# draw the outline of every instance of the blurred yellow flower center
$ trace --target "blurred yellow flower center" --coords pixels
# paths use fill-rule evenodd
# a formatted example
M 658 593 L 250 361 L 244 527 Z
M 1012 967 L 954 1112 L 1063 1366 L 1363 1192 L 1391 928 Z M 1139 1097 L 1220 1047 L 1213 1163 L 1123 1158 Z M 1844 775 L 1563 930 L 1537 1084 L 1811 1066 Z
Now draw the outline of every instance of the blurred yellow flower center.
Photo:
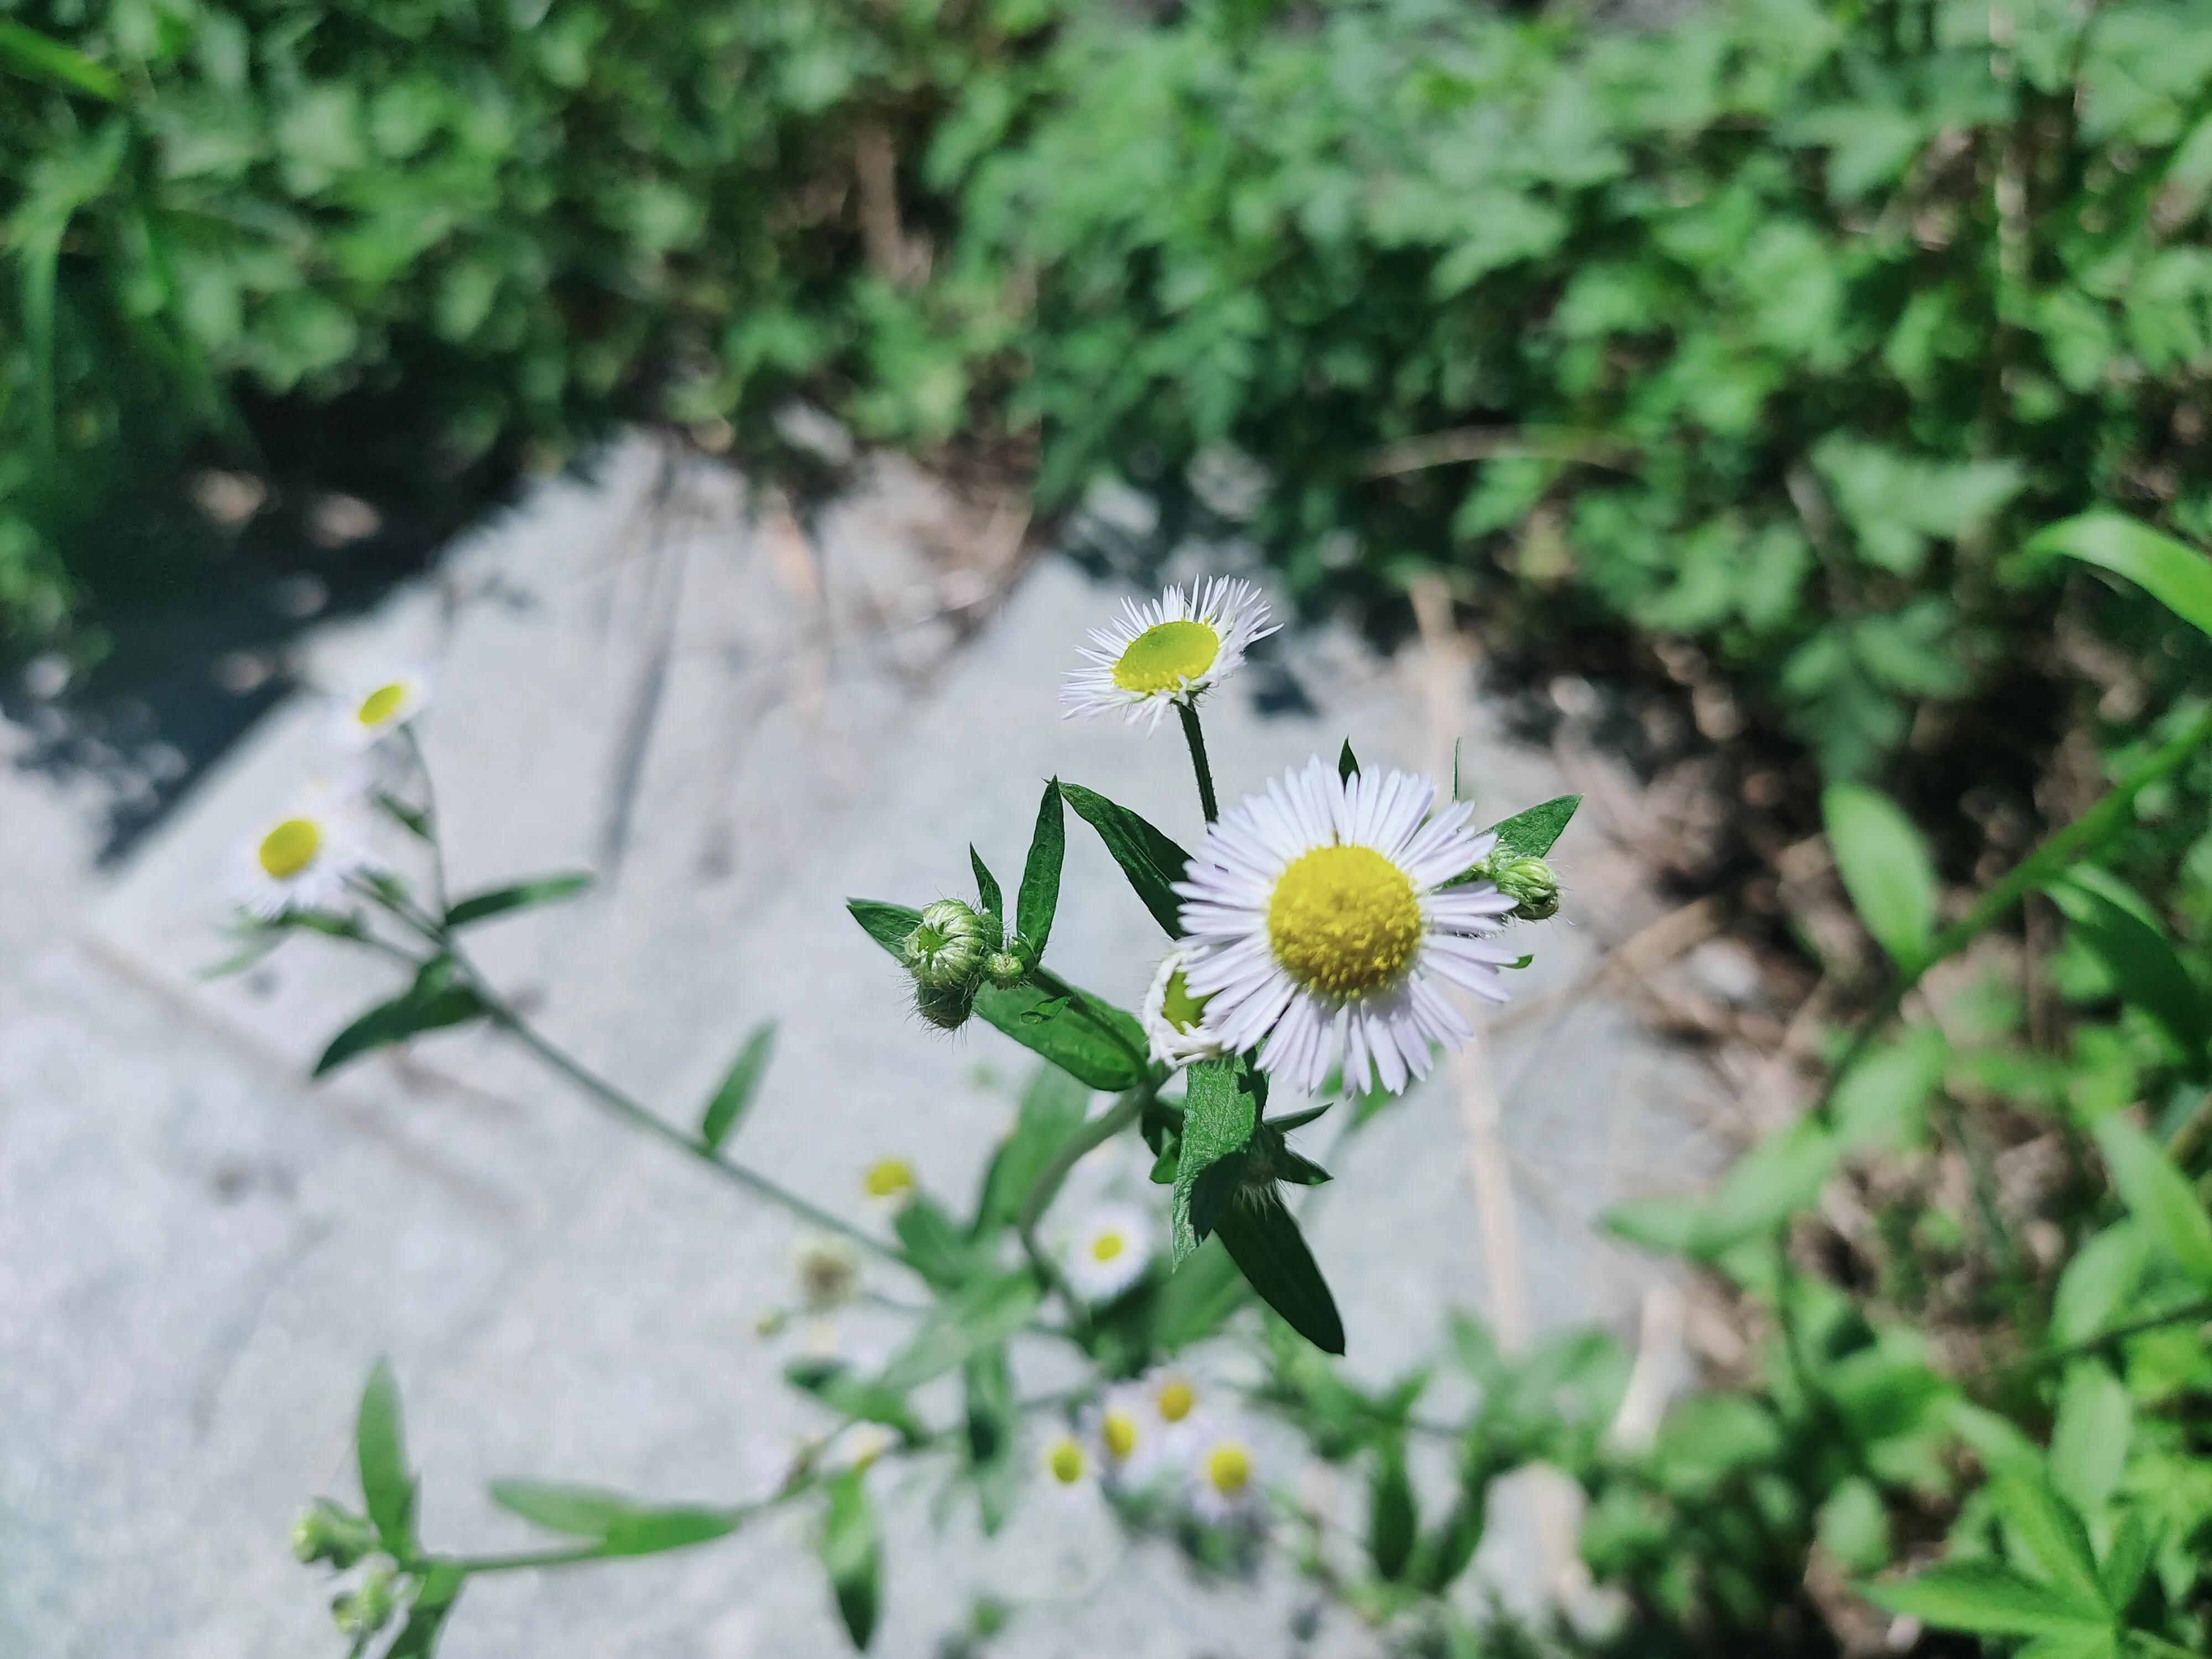
M 1179 1422 L 1188 1416 L 1195 1403 L 1194 1391 L 1188 1382 L 1177 1379 L 1167 1382 L 1159 1389 L 1157 1396 L 1157 1407 L 1162 1419 L 1170 1423 Z
M 322 845 L 323 836 L 318 825 L 307 818 L 295 817 L 283 821 L 267 833 L 258 846 L 257 858 L 261 868 L 269 876 L 280 881 L 296 876 L 313 861 Z
M 1085 1460 L 1082 1448 L 1073 1439 L 1063 1437 L 1051 1444 L 1047 1455 L 1047 1466 L 1053 1477 L 1063 1485 L 1073 1485 L 1083 1477 Z
M 899 1158 L 886 1158 L 872 1164 L 864 1175 L 864 1187 L 868 1196 L 879 1200 L 896 1198 L 909 1191 L 915 1184 L 914 1171 L 908 1161 Z
M 406 687 L 401 683 L 391 683 L 377 688 L 362 698 L 356 711 L 356 720 L 365 727 L 380 726 L 393 717 L 406 699 Z
M 1170 975 L 1164 994 L 1162 1017 L 1177 1031 L 1190 1031 L 1200 1024 L 1208 997 L 1195 997 L 1190 993 L 1183 971 L 1178 968 Z
M 1122 1254 L 1126 1244 L 1123 1237 L 1118 1232 L 1109 1231 L 1099 1233 L 1091 1243 L 1091 1253 L 1095 1261 L 1103 1264 L 1114 1261 Z
M 1421 935 L 1421 913 L 1411 879 L 1393 862 L 1370 847 L 1333 845 L 1311 849 L 1293 861 L 1277 881 L 1267 908 L 1267 927 L 1274 954 L 1293 977 L 1310 988 L 1337 995 L 1358 995 L 1392 983 L 1412 962 Z
M 1115 684 L 1126 691 L 1142 694 L 1174 690 L 1205 672 L 1214 662 L 1220 647 L 1219 635 L 1207 623 L 1188 620 L 1171 620 L 1150 627 L 1128 645 L 1110 672 Z
M 1125 1412 L 1109 1411 L 1103 1416 L 1101 1425 L 1101 1438 L 1109 1455 L 1117 1462 L 1127 1461 L 1134 1451 L 1137 1441 L 1137 1426 L 1132 1417 Z
M 1234 1443 L 1224 1443 L 1212 1448 L 1207 1455 L 1205 1473 L 1207 1482 L 1216 1492 L 1225 1497 L 1236 1497 L 1244 1491 L 1250 1480 L 1251 1468 L 1249 1455 L 1244 1447 Z

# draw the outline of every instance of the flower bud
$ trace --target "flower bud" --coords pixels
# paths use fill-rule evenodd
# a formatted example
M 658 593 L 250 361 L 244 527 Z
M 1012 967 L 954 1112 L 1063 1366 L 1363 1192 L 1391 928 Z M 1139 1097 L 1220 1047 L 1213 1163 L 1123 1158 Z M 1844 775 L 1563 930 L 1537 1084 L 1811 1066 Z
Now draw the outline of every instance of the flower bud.
M 343 1635 L 357 1638 L 372 1635 L 390 1620 L 395 1607 L 392 1570 L 389 1565 L 380 1560 L 366 1570 L 356 1588 L 336 1597 L 332 1603 L 333 1618 Z
M 1018 951 L 1000 950 L 989 952 L 984 962 L 984 974 L 993 985 L 1001 989 L 1012 989 L 1026 979 L 1031 966 Z
M 1502 893 L 1517 901 L 1514 916 L 1529 921 L 1546 920 L 1556 914 L 1560 907 L 1559 889 L 1556 876 L 1544 859 L 1524 856 L 1504 860 L 1493 866 L 1491 878 Z
M 959 1030 L 972 1015 L 976 987 L 973 983 L 957 984 L 949 987 L 934 987 L 917 978 L 915 989 L 915 1008 L 923 1019 L 943 1030 Z
M 996 941 L 983 918 L 963 901 L 946 899 L 933 902 L 922 911 L 920 922 L 902 943 L 901 957 L 921 987 L 940 991 L 971 988 L 983 969 L 985 957 Z
M 374 1546 L 375 1535 L 368 1522 L 326 1498 L 318 1499 L 295 1518 L 290 1534 L 295 1557 L 303 1564 L 325 1563 L 341 1570 L 351 1566 Z

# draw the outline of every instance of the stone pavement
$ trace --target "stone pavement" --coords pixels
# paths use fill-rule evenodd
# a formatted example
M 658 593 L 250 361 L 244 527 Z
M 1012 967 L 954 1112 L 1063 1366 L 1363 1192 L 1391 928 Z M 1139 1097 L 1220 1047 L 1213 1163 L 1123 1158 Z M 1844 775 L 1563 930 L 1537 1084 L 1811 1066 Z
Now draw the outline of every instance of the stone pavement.
M 300 696 L 250 734 L 114 880 L 94 883 L 71 848 L 70 805 L 7 780 L 7 838 L 42 849 L 1 876 L 0 1257 L 0 1654 L 49 1659 L 337 1653 L 319 1581 L 286 1554 L 289 1519 L 317 1491 L 348 1496 L 350 1414 L 373 1357 L 397 1366 L 434 1544 L 483 1551 L 543 1541 L 481 1495 L 502 1474 L 591 1482 L 659 1499 L 725 1500 L 759 1493 L 820 1416 L 778 1380 L 799 1338 L 757 1336 L 756 1319 L 787 1299 L 791 1224 L 606 1118 L 525 1058 L 477 1033 L 446 1034 L 311 1086 L 305 1073 L 325 1037 L 393 986 L 389 966 L 304 939 L 239 979 L 205 984 L 234 849 L 256 820 L 335 760 L 323 706 Z M 1190 837 L 1197 817 L 1175 735 L 1058 720 L 1054 694 L 1079 635 L 1121 597 L 1052 559 L 1006 586 L 1020 528 L 969 514 L 893 466 L 805 533 L 727 474 L 635 441 L 470 539 L 372 620 L 313 643 L 325 678 L 395 660 L 432 665 L 439 697 L 426 729 L 459 890 L 556 868 L 598 870 L 591 898 L 486 927 L 478 957 L 558 1042 L 687 1121 L 756 1021 L 781 1023 L 774 1069 L 734 1151 L 826 1206 L 857 1211 L 857 1172 L 879 1152 L 906 1153 L 931 1188 L 963 1201 L 1028 1068 L 1024 1053 L 981 1026 L 948 1041 L 904 1014 L 897 971 L 842 914 L 847 894 L 919 901 L 964 888 L 970 839 L 1005 878 L 1017 871 L 1043 776 L 1082 781 Z M 1687 1183 L 1711 1164 L 1701 1068 L 1641 1034 L 1618 1003 L 1589 994 L 1499 1032 L 1493 1057 L 1528 1302 L 1540 1327 L 1595 1319 L 1632 1337 L 1651 1268 L 1594 1236 L 1589 1218 L 1623 1194 Z M 986 1547 L 963 1516 L 933 1530 L 928 1481 L 890 1481 L 884 1655 L 928 1655 L 981 1589 L 1036 1607 L 994 1651 L 1032 1656 L 1280 1654 L 1295 1587 L 1273 1582 L 1204 1595 L 1170 1554 L 1121 1548 L 1103 1515 L 1032 1503 L 1010 1535 Z M 449 1659 L 786 1656 L 842 1650 L 801 1517 L 691 1553 L 472 1586 L 443 1649 Z M 1444 1309 L 1490 1299 L 1454 1080 L 1443 1074 L 1340 1148 L 1325 1119 L 1308 1146 L 1338 1174 L 1309 1217 L 1361 1371 L 1380 1376 L 1433 1347 Z M 1235 688 L 1208 708 L 1224 799 L 1349 734 L 1368 763 L 1423 763 L 1440 747 L 1423 677 L 1323 630 L 1280 645 L 1307 711 L 1264 716 Z M 1054 959 L 1069 976 L 1133 1006 L 1158 954 L 1158 935 L 1086 828 L 1074 821 Z M 1561 848 L 1569 908 L 1538 934 L 1526 994 L 1565 984 L 1657 908 L 1586 826 Z M 1552 765 L 1473 716 L 1460 737 L 1484 807 L 1499 815 L 1563 790 Z M 1499 1505 L 1483 1561 L 1494 1585 L 1530 1583 L 1536 1551 L 1524 1492 Z M 1085 1165 L 1079 1188 L 1156 1200 L 1126 1147 Z M 894 1316 L 861 1313 L 836 1331 L 844 1352 L 878 1355 L 897 1336 Z M 1315 1652 L 1365 1652 L 1356 1630 L 1326 1628 Z

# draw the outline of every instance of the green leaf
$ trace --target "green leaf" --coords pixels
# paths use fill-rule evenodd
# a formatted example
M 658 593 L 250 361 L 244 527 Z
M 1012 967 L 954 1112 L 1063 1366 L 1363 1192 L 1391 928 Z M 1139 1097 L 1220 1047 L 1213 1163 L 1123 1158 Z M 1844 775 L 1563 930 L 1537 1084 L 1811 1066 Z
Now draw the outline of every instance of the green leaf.
M 970 843 L 971 867 L 976 881 L 981 908 L 1003 925 L 1006 919 L 1003 895 L 1000 885 L 982 860 L 978 850 Z
M 2103 1607 L 2103 1594 L 2089 1540 L 2080 1519 L 2045 1480 L 2020 1470 L 1999 1473 L 1990 1483 L 1990 1496 L 2010 1551 L 2042 1581 L 2073 1601 L 2093 1610 Z
M 970 1237 L 985 1238 L 1017 1221 L 1020 1209 L 1061 1146 L 1082 1127 L 1090 1098 L 1090 1092 L 1064 1073 L 1050 1066 L 1040 1066 L 1023 1092 L 1012 1133 L 998 1147 L 987 1170 Z M 1053 1194 L 1048 1192 L 1042 1201 L 1048 1204 Z
M 1067 804 L 1096 830 L 1142 902 L 1170 938 L 1180 938 L 1180 901 L 1172 885 L 1184 878 L 1188 856 L 1180 846 L 1139 815 L 1079 785 L 1062 785 L 1061 793 Z
M 2076 936 L 2106 964 L 2121 1000 L 2149 1015 L 2172 1041 L 2184 1057 L 2189 1075 L 2203 1078 L 2212 1037 L 2212 1004 L 2186 969 L 2142 899 L 2118 878 L 2096 866 L 2084 865 L 2045 886 L 2045 891 L 2072 923 Z
M 1472 1562 L 1485 1534 L 1490 1476 L 1486 1468 L 1470 1467 L 1463 1474 L 1461 1493 L 1442 1523 L 1420 1541 L 1409 1576 L 1427 1595 L 1439 1595 L 1450 1588 Z
M 855 1468 L 841 1474 L 830 1483 L 821 1540 L 821 1555 L 841 1619 L 854 1647 L 865 1650 L 872 1638 L 879 1609 L 879 1566 L 876 1526 L 865 1482 L 866 1469 Z
M 968 1275 L 972 1260 L 968 1241 L 940 1206 L 926 1194 L 915 1194 L 899 1208 L 892 1224 L 907 1261 L 934 1290 L 942 1292 L 961 1283 Z
M 1018 932 L 1039 958 L 1042 957 L 1056 913 L 1065 851 L 1065 828 L 1060 787 L 1056 777 L 1045 785 L 1018 896 L 1016 925 Z
M 939 1304 L 888 1363 L 877 1382 L 880 1388 L 902 1394 L 960 1365 L 973 1354 L 999 1346 L 1030 1320 L 1040 1299 L 1039 1286 L 1025 1267 L 974 1282 Z
M 1493 824 L 1488 832 L 1498 837 L 1493 858 L 1546 857 L 1564 832 L 1581 804 L 1582 796 L 1576 794 L 1554 798 Z
M 122 100 L 125 86 L 114 72 L 78 52 L 21 23 L 0 19 L 0 64 L 27 77 L 115 104 Z
M 423 1573 L 410 1604 L 408 1615 L 398 1635 L 385 1651 L 384 1659 L 432 1659 L 446 1621 L 450 1615 L 466 1582 L 466 1575 L 451 1564 L 433 1565 Z
M 1292 1217 L 1273 1190 L 1240 1193 L 1222 1212 L 1215 1228 L 1230 1255 L 1255 1291 L 1302 1336 L 1324 1352 L 1340 1355 L 1345 1352 L 1345 1333 L 1334 1298 Z
M 409 1468 L 405 1451 L 401 1404 L 396 1380 L 388 1361 L 380 1358 L 372 1369 L 359 1404 L 356 1435 L 357 1465 L 366 1510 L 386 1552 L 403 1562 L 413 1559 L 416 1485 Z
M 2138 1510 L 2130 1510 L 2116 1526 L 2100 1570 L 2107 1604 L 2124 1615 L 2139 1592 L 2158 1541 Z
M 2154 1243 L 2200 1285 L 2212 1289 L 2212 1221 L 2185 1177 L 2154 1141 L 2124 1116 L 2115 1113 L 2101 1121 L 2093 1132 L 2122 1198 Z
M 680 1548 L 725 1536 L 736 1528 L 739 1520 L 728 1511 L 693 1506 L 644 1506 L 622 1496 L 592 1487 L 531 1480 L 502 1480 L 491 1483 L 488 1493 L 498 1505 L 548 1530 L 599 1541 L 611 1556 L 638 1556 Z
M 1865 927 L 1902 971 L 1911 975 L 1924 964 L 1936 929 L 1937 887 L 1933 866 L 1918 830 L 1887 796 L 1863 786 L 1838 783 L 1823 793 L 1823 810 L 1828 837 L 1838 872 Z
M 751 1032 L 703 1112 L 700 1133 L 701 1142 L 709 1152 L 717 1152 L 726 1141 L 752 1103 L 772 1055 L 777 1028 L 773 1020 L 761 1023 Z
M 450 957 L 439 957 L 424 964 L 407 992 L 365 1012 L 333 1038 L 319 1059 L 312 1075 L 321 1077 L 362 1054 L 402 1041 L 426 1031 L 453 1026 L 483 1017 L 489 1010 L 472 988 L 458 979 L 459 969 Z
M 1170 1354 L 1214 1335 L 1243 1302 L 1248 1291 L 1244 1279 L 1218 1237 L 1209 1240 L 1182 1261 L 1161 1285 L 1154 1316 L 1153 1339 L 1162 1352 Z
M 2106 1363 L 2084 1358 L 2067 1366 L 2051 1440 L 2050 1472 L 2052 1486 L 2085 1517 L 2100 1514 L 2118 1488 L 2132 1431 L 2132 1407 L 2125 1387 Z
M 926 1429 L 908 1405 L 903 1391 L 856 1375 L 844 1361 L 810 1357 L 793 1361 L 785 1367 L 784 1378 L 794 1387 L 816 1397 L 831 1410 L 847 1418 L 878 1423 L 894 1430 L 912 1444 L 926 1437 Z
M 1404 1577 L 1413 1555 L 1418 1528 L 1418 1515 L 1401 1442 L 1393 1435 L 1377 1443 L 1369 1492 L 1368 1552 L 1377 1576 L 1387 1582 L 1396 1582 Z
M 2193 548 L 2123 515 L 2100 510 L 2051 525 L 2028 542 L 2022 555 L 2031 559 L 2055 555 L 2069 556 L 2124 578 L 2142 586 L 2178 616 L 2207 635 L 2212 636 L 2212 562 Z
M 433 838 L 427 814 L 416 809 L 388 793 L 379 792 L 374 798 L 377 807 L 417 839 L 427 842 Z
M 1813 1205 L 1841 1153 L 1836 1137 L 1808 1118 L 1772 1133 L 1741 1159 L 1696 1218 L 1687 1245 L 1689 1254 L 1710 1261 L 1746 1241 L 1769 1234 L 1799 1211 Z
M 1867 1587 L 1869 1597 L 1890 1611 L 1913 1615 L 1936 1627 L 1984 1634 L 2034 1636 L 2086 1635 L 2110 1629 L 2111 1619 L 2100 1604 L 2085 1604 L 1994 1560 L 1964 1560 L 1943 1563 L 1907 1581 Z
M 1919 1143 L 1924 1135 L 1927 1106 L 1942 1081 L 1948 1048 L 1940 1031 L 1925 1025 L 1908 1028 L 1894 1042 L 1870 1048 L 1836 1082 L 1830 1106 L 1841 1147 L 1854 1151 L 1874 1147 L 1899 1152 Z
M 1171 1233 L 1173 1261 L 1180 1267 L 1211 1231 L 1243 1173 L 1243 1158 L 1253 1138 L 1258 1120 L 1258 1105 L 1246 1063 L 1241 1057 L 1200 1062 L 1187 1068 L 1184 1121 L 1173 1200 Z
M 1359 772 L 1359 765 L 1347 738 L 1343 744 L 1338 761 L 1338 768 L 1340 781 L 1346 781 Z
M 1867 1572 L 1879 1569 L 1890 1559 L 1891 1537 L 1887 1510 L 1878 1489 L 1871 1480 L 1854 1475 L 1838 1486 L 1820 1507 L 1817 1526 L 1819 1540 L 1829 1554 L 1849 1572 Z
M 2151 1260 L 2151 1239 L 2136 1221 L 2121 1221 L 2091 1237 L 2078 1249 L 2061 1275 L 2054 1296 L 2047 1339 L 2057 1347 L 2068 1347 L 2087 1342 L 2117 1322 L 2118 1312 L 2133 1298 Z
M 539 878 L 470 896 L 453 904 L 445 919 L 448 927 L 462 927 L 518 909 L 563 901 L 586 891 L 594 884 L 595 878 L 588 872 L 570 872 Z
M 1019 1455 L 1020 1427 L 1006 1350 L 1002 1346 L 969 1358 L 963 1367 L 965 1441 L 969 1474 L 976 1487 L 981 1520 L 986 1536 L 996 1535 L 1016 1496 L 1021 1472 Z
M 904 942 L 920 922 L 919 910 L 877 900 L 848 899 L 848 909 L 866 933 L 895 957 L 901 956 Z

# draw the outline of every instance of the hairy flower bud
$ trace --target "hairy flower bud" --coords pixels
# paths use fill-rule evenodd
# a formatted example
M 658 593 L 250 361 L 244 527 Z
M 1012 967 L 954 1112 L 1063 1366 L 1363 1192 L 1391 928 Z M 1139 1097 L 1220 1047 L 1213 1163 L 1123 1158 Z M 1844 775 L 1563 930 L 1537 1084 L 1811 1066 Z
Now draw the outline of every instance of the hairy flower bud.
M 983 972 L 993 985 L 1001 989 L 1010 989 L 1022 983 L 1028 975 L 1032 965 L 1018 949 L 994 951 L 986 957 Z
M 1494 865 L 1490 876 L 1501 892 L 1517 901 L 1514 915 L 1522 920 L 1534 921 L 1548 919 L 1558 912 L 1560 904 L 1558 878 L 1547 862 L 1540 858 L 1526 856 L 1505 860 Z
M 368 1522 L 325 1498 L 317 1500 L 296 1517 L 291 1531 L 291 1545 L 296 1559 L 304 1564 L 325 1563 L 340 1569 L 349 1568 L 373 1548 L 376 1539 Z
M 976 987 L 972 983 L 938 988 L 917 979 L 915 985 L 915 1009 L 923 1019 L 944 1030 L 955 1030 L 963 1026 L 972 1015 Z
M 381 1560 L 368 1567 L 356 1588 L 336 1597 L 332 1603 L 333 1618 L 342 1633 L 354 1638 L 372 1635 L 389 1621 L 395 1609 L 392 1569 Z
M 933 902 L 923 910 L 919 923 L 902 945 L 902 959 L 921 988 L 934 990 L 965 989 L 969 994 L 996 940 L 984 918 L 963 901 L 948 899 Z

